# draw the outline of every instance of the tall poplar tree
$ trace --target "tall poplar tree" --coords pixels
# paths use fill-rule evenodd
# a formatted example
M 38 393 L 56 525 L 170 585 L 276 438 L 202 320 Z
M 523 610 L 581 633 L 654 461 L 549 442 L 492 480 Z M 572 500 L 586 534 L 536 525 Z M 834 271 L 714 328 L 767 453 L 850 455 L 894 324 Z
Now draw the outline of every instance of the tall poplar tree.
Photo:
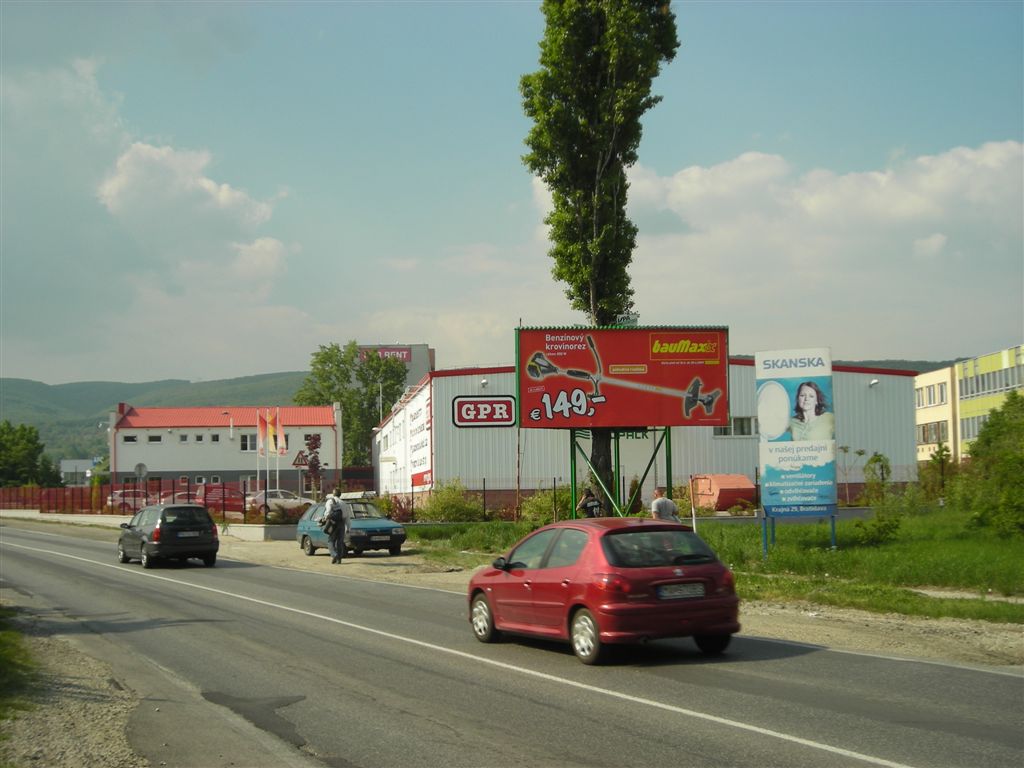
M 667 0 L 544 0 L 542 7 L 547 26 L 540 47 L 540 70 L 522 77 L 520 85 L 525 113 L 534 123 L 525 141 L 530 151 L 522 158 L 528 169 L 546 182 L 554 207 L 544 222 L 549 225 L 553 276 L 564 285 L 571 307 L 584 312 L 593 326 L 609 325 L 634 305 L 628 270 L 638 230 L 626 216 L 627 188 L 626 169 L 635 164 L 642 133 L 641 116 L 662 99 L 651 94 L 651 86 L 663 62 L 671 62 L 679 45 L 674 17 Z M 606 487 L 612 488 L 611 429 L 592 429 L 591 464 Z

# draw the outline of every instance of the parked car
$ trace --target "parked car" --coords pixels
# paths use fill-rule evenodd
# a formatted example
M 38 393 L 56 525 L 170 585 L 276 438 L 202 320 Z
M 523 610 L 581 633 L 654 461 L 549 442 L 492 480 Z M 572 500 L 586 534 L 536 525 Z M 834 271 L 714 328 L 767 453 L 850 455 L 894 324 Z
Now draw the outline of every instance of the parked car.
M 227 518 L 242 520 L 248 507 L 245 493 L 238 490 L 215 484 L 200 484 L 194 489 L 192 502 L 200 505 Z
M 194 489 L 190 491 L 164 492 L 160 497 L 158 503 L 163 504 L 196 503 L 196 493 Z
M 184 561 L 190 558 L 200 558 L 207 567 L 215 566 L 219 545 L 217 526 L 205 508 L 195 504 L 172 504 L 146 507 L 135 514 L 130 522 L 122 524 L 117 546 L 118 562 L 125 563 L 135 559 L 140 560 L 143 568 L 152 568 L 157 561 L 163 559 L 176 559 Z
M 523 538 L 507 554 L 473 576 L 468 587 L 469 620 L 476 639 L 493 643 L 503 632 L 568 641 L 577 657 L 585 664 L 599 664 L 607 655 L 609 646 L 663 638 L 692 636 L 700 650 L 709 655 L 722 653 L 740 628 L 734 575 L 688 525 L 629 517 L 570 520 L 546 525 Z
M 106 505 L 114 510 L 131 511 L 136 511 L 146 506 L 149 502 L 148 494 L 143 489 L 125 489 L 123 490 L 113 490 L 107 499 Z
M 249 495 L 249 503 L 252 508 L 261 513 L 265 513 L 275 509 L 286 510 L 296 510 L 316 503 L 313 499 L 297 495 L 291 491 L 283 489 L 269 489 Z
M 346 550 L 360 556 L 364 551 L 386 549 L 392 555 L 399 555 L 406 538 L 406 532 L 403 526 L 387 518 L 367 499 L 354 499 L 341 501 L 350 506 L 351 518 L 350 530 L 345 542 Z M 318 502 L 304 512 L 297 524 L 296 539 L 303 551 L 308 555 L 314 555 L 317 549 L 328 547 L 328 539 L 319 524 L 323 517 L 325 509 L 325 502 Z

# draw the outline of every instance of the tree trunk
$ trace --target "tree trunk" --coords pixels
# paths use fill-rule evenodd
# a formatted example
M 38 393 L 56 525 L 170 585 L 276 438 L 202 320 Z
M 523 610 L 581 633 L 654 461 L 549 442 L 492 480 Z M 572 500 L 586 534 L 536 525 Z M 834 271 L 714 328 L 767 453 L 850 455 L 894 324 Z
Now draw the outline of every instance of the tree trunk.
M 591 463 L 595 474 L 614 497 L 616 490 L 613 484 L 613 472 L 611 450 L 611 428 L 593 428 L 591 432 L 592 438 Z M 601 498 L 606 515 L 614 515 L 611 499 L 604 495 L 603 491 L 599 487 L 594 489 L 596 494 Z

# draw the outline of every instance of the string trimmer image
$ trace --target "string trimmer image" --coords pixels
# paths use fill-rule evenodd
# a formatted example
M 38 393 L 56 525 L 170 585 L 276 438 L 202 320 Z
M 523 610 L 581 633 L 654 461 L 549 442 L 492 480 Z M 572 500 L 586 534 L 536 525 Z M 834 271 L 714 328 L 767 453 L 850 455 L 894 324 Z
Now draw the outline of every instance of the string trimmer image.
M 587 396 L 594 403 L 605 402 L 606 398 L 601 392 L 601 383 L 624 388 L 682 398 L 684 417 L 689 418 L 692 411 L 699 404 L 707 415 L 711 416 L 716 400 L 721 394 L 720 388 L 706 393 L 701 393 L 702 381 L 698 376 L 694 378 L 685 391 L 657 385 L 604 376 L 601 360 L 592 337 L 588 335 L 586 338 L 595 361 L 596 373 L 572 368 L 562 369 L 555 365 L 540 351 L 533 353 L 526 366 L 526 371 L 529 377 L 538 380 L 554 375 L 563 375 L 574 378 L 590 381 L 594 391 Z

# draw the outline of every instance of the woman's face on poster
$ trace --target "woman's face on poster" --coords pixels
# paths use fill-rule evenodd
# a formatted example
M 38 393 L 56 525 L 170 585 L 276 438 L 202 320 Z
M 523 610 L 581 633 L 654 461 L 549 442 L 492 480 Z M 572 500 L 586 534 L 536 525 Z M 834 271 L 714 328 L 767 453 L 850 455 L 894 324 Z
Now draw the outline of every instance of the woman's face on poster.
M 818 401 L 817 395 L 813 388 L 806 386 L 802 386 L 798 392 L 797 397 L 797 405 L 800 410 L 805 413 L 814 414 Z

